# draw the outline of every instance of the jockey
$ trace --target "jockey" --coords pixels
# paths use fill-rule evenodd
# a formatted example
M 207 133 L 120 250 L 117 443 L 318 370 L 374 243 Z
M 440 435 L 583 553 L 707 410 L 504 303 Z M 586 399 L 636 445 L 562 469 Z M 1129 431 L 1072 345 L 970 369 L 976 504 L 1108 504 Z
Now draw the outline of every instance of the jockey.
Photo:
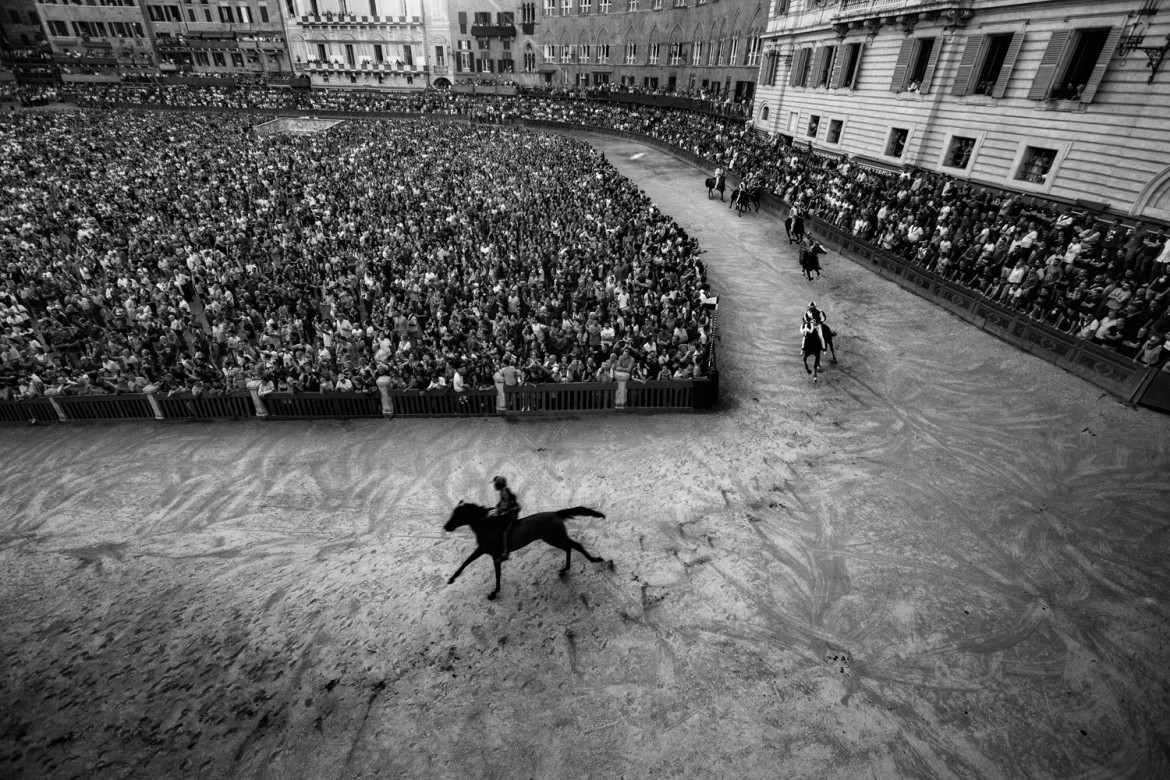
M 498 561 L 505 561 L 509 559 L 508 542 L 508 532 L 514 524 L 520 512 L 520 506 L 516 496 L 508 487 L 506 478 L 502 476 L 496 476 L 493 480 L 493 484 L 498 493 L 499 498 L 496 506 L 489 515 L 504 518 L 504 525 L 502 535 L 502 552 L 498 557 Z
M 814 301 L 809 304 L 808 308 L 804 314 L 802 324 L 807 323 L 814 325 L 824 325 L 827 320 L 827 316 L 824 311 L 820 309 Z

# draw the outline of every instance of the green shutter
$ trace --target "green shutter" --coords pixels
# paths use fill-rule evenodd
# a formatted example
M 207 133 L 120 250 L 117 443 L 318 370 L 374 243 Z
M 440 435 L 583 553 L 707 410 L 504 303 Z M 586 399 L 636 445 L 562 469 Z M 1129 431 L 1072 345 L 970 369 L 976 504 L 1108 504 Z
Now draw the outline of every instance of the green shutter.
M 933 39 L 933 43 L 927 64 L 920 87 L 920 92 L 925 93 L 929 92 L 930 87 L 943 44 L 943 39 L 940 37 Z
M 974 71 L 975 62 L 978 58 L 985 39 L 984 35 L 975 35 L 967 37 L 964 49 L 952 88 L 952 95 L 957 96 L 964 96 L 971 93 L 971 81 L 975 78 Z
M 907 38 L 902 43 L 895 66 L 891 83 L 890 91 L 897 92 L 901 92 L 905 86 L 906 74 L 909 64 L 910 57 L 917 41 L 912 38 Z
M 1040 101 L 1046 100 L 1064 51 L 1069 41 L 1071 34 L 1071 30 L 1059 30 L 1053 32 L 1039 66 L 1028 94 L 1028 99 Z
M 1081 95 L 1080 102 L 1085 103 L 1091 102 L 1097 90 L 1117 46 L 1121 33 L 1121 27 L 1112 27 L 1110 31 L 1096 65 Z
M 993 98 L 1003 98 L 1016 60 L 1024 39 L 1024 32 L 1014 33 L 992 93 Z

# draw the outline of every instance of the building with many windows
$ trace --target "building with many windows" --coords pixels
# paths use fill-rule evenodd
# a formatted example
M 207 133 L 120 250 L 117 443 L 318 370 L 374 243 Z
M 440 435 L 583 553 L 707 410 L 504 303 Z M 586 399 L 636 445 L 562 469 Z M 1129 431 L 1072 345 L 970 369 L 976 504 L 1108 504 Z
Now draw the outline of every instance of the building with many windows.
M 421 89 L 431 84 L 434 78 L 449 78 L 449 32 L 446 0 L 280 0 L 285 4 L 286 22 L 294 71 L 310 76 L 313 85 Z
M 518 84 L 524 86 L 534 86 L 545 81 L 540 71 L 541 61 L 537 30 L 536 0 L 518 3 L 493 0 L 450 0 L 452 54 L 450 58 L 454 79 Z
M 129 69 L 153 68 L 157 61 L 144 10 L 133 0 L 95 0 L 94 4 L 71 3 L 66 0 L 38 0 L 37 11 L 47 40 L 65 72 L 81 76 L 106 74 L 111 76 Z
M 1158 17 L 1158 0 L 1122 2 L 975 0 L 847 0 L 825 3 L 812 0 L 776 0 L 766 33 L 754 117 L 756 127 L 820 149 L 889 168 L 916 167 L 946 173 L 957 178 L 1071 201 L 1092 199 L 1095 206 L 1137 216 L 1170 219 L 1170 92 L 1166 89 L 1170 74 L 1158 71 L 1170 41 L 1170 18 Z
M 541 40 L 543 59 L 553 81 L 564 84 L 593 85 L 612 83 L 649 89 L 702 91 L 749 101 L 754 92 L 768 7 L 754 0 L 543 0 Z
M 251 73 L 256 74 L 287 73 L 290 69 L 281 16 L 275 0 L 170 0 L 148 0 L 143 5 L 161 71 L 191 73 Z
M 0 48 L 12 49 L 37 46 L 45 41 L 37 12 L 35 0 L 6 0 L 0 4 Z

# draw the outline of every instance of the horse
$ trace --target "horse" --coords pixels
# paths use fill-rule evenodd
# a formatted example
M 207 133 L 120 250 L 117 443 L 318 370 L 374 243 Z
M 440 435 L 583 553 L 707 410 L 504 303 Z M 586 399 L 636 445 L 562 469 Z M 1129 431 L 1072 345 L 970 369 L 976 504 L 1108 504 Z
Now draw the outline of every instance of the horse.
M 528 515 L 517 520 L 508 531 L 508 551 L 516 551 L 539 539 L 566 552 L 565 565 L 558 572 L 562 578 L 569 572 L 573 549 L 579 552 L 591 562 L 605 562 L 604 558 L 591 555 L 581 544 L 568 536 L 565 524 L 565 519 L 582 516 L 605 518 L 604 514 L 583 505 L 551 512 L 544 512 Z M 444 531 L 451 532 L 464 525 L 470 527 L 476 537 L 477 547 L 446 583 L 452 585 L 468 565 L 485 554 L 492 556 L 495 570 L 495 588 L 487 597 L 493 601 L 500 591 L 503 524 L 504 518 L 490 515 L 490 508 L 460 501 L 444 526 Z M 613 568 L 611 560 L 608 565 Z
M 811 245 L 802 245 L 799 251 L 799 261 L 802 269 L 809 281 L 813 279 L 812 275 L 814 271 L 819 279 L 821 275 L 821 269 L 818 255 L 826 253 L 823 247 L 818 243 L 814 241 Z
M 821 356 L 827 348 L 832 356 L 833 364 L 837 362 L 832 340 L 832 331 L 824 324 L 812 322 L 806 322 L 801 326 L 802 340 L 801 355 L 807 373 L 812 375 L 814 383 L 817 382 L 821 366 Z M 808 366 L 808 359 L 811 355 L 814 359 L 814 367 L 810 370 Z
M 731 200 L 731 204 L 729 208 L 736 208 L 741 217 L 743 212 L 748 211 L 751 205 L 755 205 L 755 210 L 758 214 L 761 204 L 761 197 L 762 188 L 757 186 L 749 188 L 738 188 L 733 190 Z
M 707 177 L 704 182 L 705 187 L 707 188 L 709 201 L 713 197 L 716 186 L 717 181 L 716 177 Z

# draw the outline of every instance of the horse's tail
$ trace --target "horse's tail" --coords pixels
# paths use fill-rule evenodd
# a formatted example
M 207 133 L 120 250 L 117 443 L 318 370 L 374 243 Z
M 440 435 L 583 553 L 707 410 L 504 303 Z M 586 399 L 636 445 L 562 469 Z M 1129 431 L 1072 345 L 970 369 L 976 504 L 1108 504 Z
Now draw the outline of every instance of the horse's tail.
M 559 510 L 556 514 L 564 519 L 581 516 L 585 516 L 599 518 L 606 518 L 605 514 L 597 511 L 588 507 L 580 506 Z

